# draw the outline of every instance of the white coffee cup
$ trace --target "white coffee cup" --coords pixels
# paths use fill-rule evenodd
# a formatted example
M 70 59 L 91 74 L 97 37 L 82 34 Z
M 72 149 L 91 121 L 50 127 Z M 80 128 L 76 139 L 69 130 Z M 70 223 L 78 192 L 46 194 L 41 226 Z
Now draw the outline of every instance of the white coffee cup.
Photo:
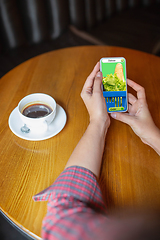
M 36 93 L 28 95 L 21 100 L 18 105 L 18 109 L 19 115 L 25 126 L 27 128 L 31 131 L 33 132 L 40 133 L 47 131 L 48 127 L 48 125 L 52 122 L 55 117 L 56 113 L 56 101 L 50 96 L 46 94 L 42 93 Z M 49 111 L 46 115 L 42 116 L 33 117 L 25 116 L 23 111 L 29 107 L 34 106 L 36 105 L 43 107 L 46 106 L 46 109 L 50 109 L 51 110 L 50 114 Z

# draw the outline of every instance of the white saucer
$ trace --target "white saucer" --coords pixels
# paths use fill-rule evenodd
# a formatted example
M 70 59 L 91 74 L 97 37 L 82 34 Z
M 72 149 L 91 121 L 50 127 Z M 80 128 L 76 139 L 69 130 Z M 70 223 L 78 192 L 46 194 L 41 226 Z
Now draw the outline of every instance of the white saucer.
M 34 133 L 30 131 L 29 133 L 23 133 L 21 130 L 21 128 L 24 124 L 20 118 L 19 115 L 18 111 L 18 107 L 15 108 L 10 115 L 9 120 L 9 126 L 12 132 L 17 136 L 23 139 L 33 141 L 38 141 L 48 139 L 58 134 L 64 127 L 66 123 L 66 118 L 67 120 L 66 114 L 64 110 L 61 106 L 57 104 L 56 107 L 56 116 L 53 121 L 49 126 L 46 132 L 40 133 Z

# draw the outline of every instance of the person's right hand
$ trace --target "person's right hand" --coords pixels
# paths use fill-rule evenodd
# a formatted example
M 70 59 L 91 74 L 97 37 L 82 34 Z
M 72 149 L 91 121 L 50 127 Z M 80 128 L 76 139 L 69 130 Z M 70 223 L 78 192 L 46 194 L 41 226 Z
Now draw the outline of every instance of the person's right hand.
M 137 98 L 130 93 L 128 95 L 128 102 L 129 100 L 128 109 L 128 113 L 111 113 L 111 117 L 121 121 L 129 125 L 137 135 L 141 138 L 142 142 L 151 146 L 155 145 L 153 143 L 158 136 L 160 137 L 160 131 L 156 126 L 154 123 L 148 108 L 145 92 L 144 88 L 131 80 L 128 79 L 127 84 L 131 87 L 137 92 Z

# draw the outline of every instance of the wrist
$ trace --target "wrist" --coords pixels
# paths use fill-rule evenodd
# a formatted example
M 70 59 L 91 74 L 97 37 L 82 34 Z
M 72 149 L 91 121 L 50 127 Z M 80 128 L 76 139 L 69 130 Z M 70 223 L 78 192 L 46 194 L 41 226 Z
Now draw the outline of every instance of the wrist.
M 160 129 L 159 131 L 158 127 L 155 126 L 154 130 L 152 132 L 148 138 L 141 138 L 142 142 L 143 142 L 151 147 L 160 155 Z
M 99 133 L 104 133 L 106 135 L 108 129 L 110 125 L 110 118 L 109 118 L 105 120 L 93 119 L 90 120 L 90 125 L 93 126 L 99 130 Z

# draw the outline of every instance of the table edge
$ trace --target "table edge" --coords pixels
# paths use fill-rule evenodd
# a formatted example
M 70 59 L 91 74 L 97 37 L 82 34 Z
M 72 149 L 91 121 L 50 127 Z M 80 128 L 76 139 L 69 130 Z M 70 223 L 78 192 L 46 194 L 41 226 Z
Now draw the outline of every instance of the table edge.
M 0 207 L 0 213 L 11 225 L 12 226 L 17 230 L 23 234 L 27 237 L 29 237 L 33 239 L 34 240 L 42 240 L 42 238 L 33 233 L 24 227 L 16 221 L 8 214 Z
M 55 50 L 49 51 L 42 53 L 30 58 L 19 64 L 10 70 L 1 77 L 0 80 L 16 68 L 20 66 L 20 65 L 32 60 L 40 56 L 44 56 L 43 55 L 59 51 L 61 51 L 69 49 L 84 48 L 94 48 L 96 47 L 101 48 L 108 47 L 106 48 L 111 48 L 122 49 L 131 51 L 138 52 L 140 53 L 149 55 L 153 57 L 160 58 L 160 57 L 153 54 L 142 51 L 135 49 L 123 47 L 111 45 L 85 45 L 81 46 L 73 46 L 64 48 L 60 48 Z

